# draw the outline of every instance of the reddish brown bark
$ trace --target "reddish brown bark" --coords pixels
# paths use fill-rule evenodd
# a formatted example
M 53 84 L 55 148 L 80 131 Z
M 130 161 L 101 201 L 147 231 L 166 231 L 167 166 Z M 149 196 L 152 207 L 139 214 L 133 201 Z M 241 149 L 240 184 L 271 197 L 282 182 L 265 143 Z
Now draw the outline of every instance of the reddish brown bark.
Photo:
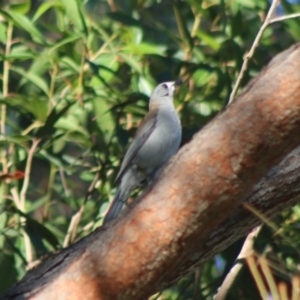
M 88 237 L 44 263 L 21 283 L 13 289 L 6 299 L 144 299 L 161 288 L 187 272 L 189 268 L 203 261 L 252 228 L 259 222 L 257 218 L 236 208 L 252 189 L 252 195 L 249 199 L 271 217 L 278 211 L 281 205 L 285 204 L 285 209 L 294 202 L 285 200 L 275 203 L 270 196 L 263 197 L 255 192 L 263 186 L 252 187 L 268 170 L 300 143 L 300 43 L 277 56 L 247 88 L 239 98 L 194 137 L 192 141 L 181 149 L 161 175 L 151 190 L 130 210 L 104 228 L 100 228 Z M 262 181 L 266 183 L 276 172 Z M 277 180 L 282 175 L 278 171 Z M 224 231 L 227 225 L 228 231 Z

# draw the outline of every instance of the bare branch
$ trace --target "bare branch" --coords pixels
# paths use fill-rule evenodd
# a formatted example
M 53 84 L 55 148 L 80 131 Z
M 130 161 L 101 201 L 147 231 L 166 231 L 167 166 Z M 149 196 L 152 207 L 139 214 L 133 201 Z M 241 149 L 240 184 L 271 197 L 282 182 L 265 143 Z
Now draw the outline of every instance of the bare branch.
M 300 17 L 300 13 L 295 13 L 293 14 L 287 15 L 279 17 L 278 17 L 271 19 L 270 24 L 277 22 L 278 22 L 286 20 Z
M 234 265 L 231 269 L 229 273 L 228 273 L 221 286 L 214 298 L 216 300 L 224 300 L 228 294 L 228 293 L 234 282 L 241 270 L 244 265 L 242 260 L 251 255 L 253 255 L 253 246 L 256 238 L 261 228 L 261 226 L 259 226 L 249 234 L 248 235 L 238 256 Z
M 272 17 L 279 2 L 279 0 L 273 0 L 267 15 L 255 39 L 248 54 L 246 55 L 241 69 L 238 77 L 233 89 L 230 95 L 229 102 L 230 103 L 232 102 L 237 92 L 244 75 L 245 71 L 247 70 L 249 61 L 252 57 L 254 55 L 255 49 L 256 49 L 263 34 L 267 26 L 271 23 Z

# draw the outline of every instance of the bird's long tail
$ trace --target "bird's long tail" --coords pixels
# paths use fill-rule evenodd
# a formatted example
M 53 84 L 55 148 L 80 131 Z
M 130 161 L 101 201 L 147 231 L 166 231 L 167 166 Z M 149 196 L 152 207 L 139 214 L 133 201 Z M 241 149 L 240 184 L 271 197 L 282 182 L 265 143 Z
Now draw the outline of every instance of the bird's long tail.
M 133 175 L 129 170 L 128 172 L 126 172 L 121 180 L 119 187 L 118 187 L 116 195 L 111 205 L 104 218 L 103 223 L 104 224 L 117 217 L 118 214 L 123 210 L 126 205 L 127 200 L 130 195 L 131 192 L 136 188 L 138 184 L 137 181 Z
M 126 204 L 127 197 L 125 198 L 123 194 L 121 189 L 119 188 L 115 197 L 104 218 L 103 223 L 104 224 L 117 217 L 118 214 L 122 211 Z

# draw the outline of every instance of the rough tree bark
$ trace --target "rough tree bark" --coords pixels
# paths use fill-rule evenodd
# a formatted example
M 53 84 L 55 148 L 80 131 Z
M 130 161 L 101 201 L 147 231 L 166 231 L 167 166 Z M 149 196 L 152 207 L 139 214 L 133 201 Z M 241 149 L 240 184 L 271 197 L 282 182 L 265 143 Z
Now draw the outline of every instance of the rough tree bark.
M 259 224 L 260 220 L 242 208 L 242 202 L 246 200 L 269 217 L 290 207 L 298 201 L 300 185 L 300 148 L 293 151 L 300 143 L 300 43 L 275 57 L 256 79 L 252 81 L 238 98 L 193 138 L 191 142 L 183 147 L 166 168 L 158 179 L 155 185 L 129 210 L 123 213 L 120 218 L 98 229 L 89 236 L 45 261 L 8 292 L 5 299 L 144 299 L 190 271 L 195 266 L 202 263 Z

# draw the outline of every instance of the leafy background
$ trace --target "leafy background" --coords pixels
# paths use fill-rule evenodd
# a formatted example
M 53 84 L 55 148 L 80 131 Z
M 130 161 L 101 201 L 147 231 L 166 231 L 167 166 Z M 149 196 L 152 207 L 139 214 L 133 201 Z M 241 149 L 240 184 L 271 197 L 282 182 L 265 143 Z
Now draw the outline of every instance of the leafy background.
M 48 255 L 85 236 L 102 223 L 102 218 L 115 192 L 113 184 L 122 158 L 140 121 L 147 111 L 148 96 L 157 83 L 182 77 L 185 81 L 178 91 L 175 102 L 183 125 L 183 144 L 189 141 L 195 133 L 226 105 L 245 55 L 251 46 L 270 5 L 269 1 L 253 0 L 220 1 L 216 0 L 157 1 L 153 0 L 92 0 L 88 1 L 74 0 L 7 0 L 1 2 L 0 11 L 1 125 L 0 148 L 1 173 L 0 179 L 0 293 L 25 276 L 26 270 Z M 299 225 L 300 210 L 298 206 L 276 217 L 273 228 L 264 226 L 257 239 L 257 250 L 271 261 L 273 276 L 277 282 L 290 282 L 299 272 L 300 255 L 297 246 L 300 240 Z M 242 244 L 240 240 L 190 275 L 153 297 L 153 299 L 212 299 L 224 277 L 230 269 Z M 300 39 L 300 18 L 272 24 L 267 28 L 245 75 L 242 87 L 261 70 L 273 56 Z M 244 268 L 228 299 L 259 299 L 255 283 L 248 269 Z M 277 16 L 300 11 L 300 1 L 282 1 L 276 12 Z

